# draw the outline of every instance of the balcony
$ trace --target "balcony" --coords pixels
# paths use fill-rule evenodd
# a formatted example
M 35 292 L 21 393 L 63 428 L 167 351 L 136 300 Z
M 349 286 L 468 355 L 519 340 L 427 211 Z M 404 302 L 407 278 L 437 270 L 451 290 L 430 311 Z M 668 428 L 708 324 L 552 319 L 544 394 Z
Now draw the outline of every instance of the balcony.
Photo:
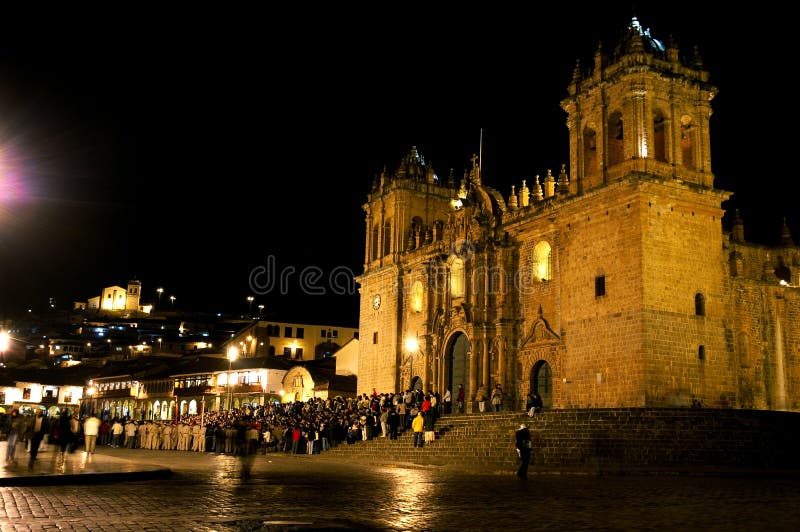
M 174 397 L 183 397 L 190 396 L 203 395 L 217 393 L 217 387 L 205 385 L 201 386 L 182 387 L 174 388 L 173 393 Z

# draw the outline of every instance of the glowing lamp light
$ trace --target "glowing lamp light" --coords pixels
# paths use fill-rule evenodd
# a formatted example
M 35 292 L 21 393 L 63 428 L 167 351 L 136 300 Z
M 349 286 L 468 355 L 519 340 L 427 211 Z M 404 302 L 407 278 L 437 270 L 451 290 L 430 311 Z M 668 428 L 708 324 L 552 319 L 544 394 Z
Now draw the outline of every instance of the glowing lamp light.
M 10 337 L 7 331 L 0 331 L 0 351 L 5 351 L 9 348 L 10 338 Z
M 417 339 L 413 337 L 410 337 L 405 340 L 405 346 L 407 351 L 412 352 L 416 352 L 419 348 L 419 343 Z
M 237 359 L 239 354 L 239 349 L 234 346 L 230 346 L 227 352 L 227 357 L 230 362 L 231 362 Z

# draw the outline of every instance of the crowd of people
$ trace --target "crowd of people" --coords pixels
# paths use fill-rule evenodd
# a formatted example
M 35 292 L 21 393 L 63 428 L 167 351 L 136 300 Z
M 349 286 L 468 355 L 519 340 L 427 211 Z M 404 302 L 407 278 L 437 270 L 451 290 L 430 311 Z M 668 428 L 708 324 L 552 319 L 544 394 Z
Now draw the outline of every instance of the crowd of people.
M 305 402 L 272 403 L 235 409 L 181 415 L 177 420 L 135 420 L 128 418 L 111 418 L 103 414 L 80 417 L 78 413 L 65 409 L 52 420 L 38 408 L 33 415 L 21 415 L 15 407 L 0 426 L 7 443 L 6 461 L 15 461 L 16 442 L 28 443 L 30 463 L 34 462 L 40 444 L 44 440 L 59 447 L 62 453 L 73 452 L 82 446 L 87 453 L 94 453 L 97 446 L 204 452 L 239 455 L 273 452 L 300 454 L 318 454 L 334 446 L 379 438 L 395 440 L 405 431 L 413 431 L 413 446 L 422 447 L 435 441 L 435 424 L 440 415 L 452 413 L 452 395 L 448 389 L 442 398 L 438 392 L 424 393 L 420 390 L 379 394 L 374 388 L 371 394 L 365 393 L 353 398 L 312 398 Z M 530 395 L 525 409 L 531 414 L 541 408 L 539 396 L 531 399 Z M 455 412 L 464 412 L 464 388 L 459 384 Z M 499 385 L 493 391 L 493 406 L 499 411 L 502 400 L 497 405 Z

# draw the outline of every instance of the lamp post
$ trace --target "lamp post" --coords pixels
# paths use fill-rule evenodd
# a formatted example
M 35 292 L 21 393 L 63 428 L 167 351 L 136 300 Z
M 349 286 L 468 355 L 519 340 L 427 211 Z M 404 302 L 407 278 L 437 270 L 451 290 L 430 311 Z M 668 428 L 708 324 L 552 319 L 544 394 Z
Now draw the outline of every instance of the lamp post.
M 264 305 L 263 304 L 259 304 L 258 306 L 259 312 L 258 317 L 261 318 L 264 309 Z
M 247 296 L 247 298 L 246 298 L 249 304 L 249 317 L 252 317 L 252 307 L 254 299 L 254 296 Z
M 237 358 L 239 353 L 237 348 L 233 346 L 230 346 L 227 352 L 227 357 L 229 361 L 229 370 L 227 378 L 228 394 L 228 409 L 230 410 L 232 407 L 232 384 L 231 380 L 232 362 Z
M 175 311 L 174 310 L 174 302 L 176 298 L 174 295 L 170 295 L 169 298 L 171 302 L 171 310 Z
M 158 295 L 157 304 L 156 306 L 157 310 L 160 309 L 160 302 L 161 296 L 164 290 L 162 287 L 160 287 L 156 289 L 156 291 Z

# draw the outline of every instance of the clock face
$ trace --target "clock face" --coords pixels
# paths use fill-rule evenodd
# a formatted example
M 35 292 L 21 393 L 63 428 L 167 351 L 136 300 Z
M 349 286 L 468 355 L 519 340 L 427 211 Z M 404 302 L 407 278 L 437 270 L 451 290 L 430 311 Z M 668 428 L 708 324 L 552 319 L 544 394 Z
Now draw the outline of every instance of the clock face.
M 380 294 L 376 294 L 373 299 L 373 308 L 376 310 L 380 308 L 381 302 L 381 298 Z

